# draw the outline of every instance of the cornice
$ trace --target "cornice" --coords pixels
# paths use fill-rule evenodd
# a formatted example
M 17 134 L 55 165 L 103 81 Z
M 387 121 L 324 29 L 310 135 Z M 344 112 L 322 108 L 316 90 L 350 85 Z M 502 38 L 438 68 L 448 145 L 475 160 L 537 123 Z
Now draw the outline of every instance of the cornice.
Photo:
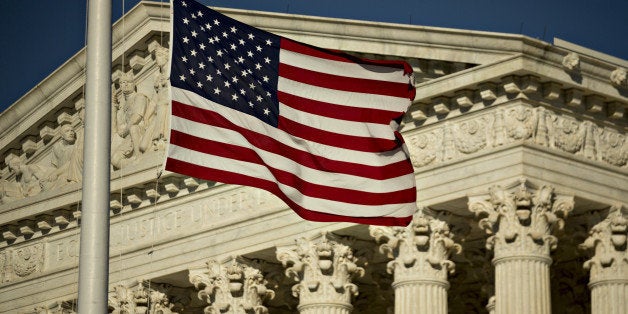
M 506 102 L 512 99 L 525 99 L 534 101 L 539 104 L 586 117 L 590 120 L 614 126 L 625 131 L 626 125 L 626 108 L 628 108 L 628 100 L 625 89 L 613 86 L 601 76 L 594 73 L 583 73 L 577 77 L 552 62 L 526 55 L 520 54 L 500 60 L 443 76 L 416 85 L 417 95 L 409 111 L 404 130 L 409 130 L 418 125 L 426 125 L 492 106 Z

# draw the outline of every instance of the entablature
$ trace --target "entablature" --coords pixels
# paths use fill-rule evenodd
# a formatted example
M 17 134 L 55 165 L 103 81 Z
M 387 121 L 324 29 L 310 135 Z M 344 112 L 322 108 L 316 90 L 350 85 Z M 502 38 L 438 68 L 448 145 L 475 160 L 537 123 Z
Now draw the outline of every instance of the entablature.
M 524 55 L 517 55 L 490 64 L 482 65 L 447 75 L 416 85 L 417 96 L 409 110 L 405 130 L 410 130 L 415 125 L 426 125 L 435 123 L 473 111 L 495 106 L 516 99 L 525 99 L 547 107 L 585 117 L 597 123 L 612 125 L 625 132 L 626 124 L 626 109 L 628 105 L 628 89 L 610 84 L 608 77 L 579 72 L 572 72 L 557 65 Z M 609 77 L 611 72 L 605 72 Z

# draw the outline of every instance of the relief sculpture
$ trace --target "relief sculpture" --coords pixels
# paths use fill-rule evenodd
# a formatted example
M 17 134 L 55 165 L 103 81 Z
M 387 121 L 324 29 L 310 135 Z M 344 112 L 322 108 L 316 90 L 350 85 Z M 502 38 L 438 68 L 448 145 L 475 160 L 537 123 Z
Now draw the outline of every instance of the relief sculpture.
M 440 160 L 441 158 L 439 149 L 442 145 L 442 135 L 436 131 L 425 134 L 421 134 L 411 137 L 408 142 L 408 145 L 414 167 L 419 168 Z
M 155 50 L 155 61 L 159 70 L 155 75 L 153 96 L 149 97 L 138 90 L 134 74 L 130 72 L 122 74 L 119 80 L 120 89 L 112 92 L 112 130 L 113 130 L 111 163 L 114 169 L 120 169 L 139 158 L 143 154 L 151 151 L 164 150 L 167 142 L 169 103 L 169 78 L 166 70 L 168 62 L 168 49 L 160 46 Z
M 476 120 L 470 120 L 461 123 L 457 125 L 456 130 L 455 145 L 458 150 L 459 151 L 465 154 L 468 154 L 476 152 L 486 147 L 487 143 L 487 134 L 486 128 L 484 123 L 481 123 Z
M 153 150 L 164 150 L 166 146 L 169 129 L 168 119 L 170 102 L 169 87 L 169 75 L 167 71 L 168 66 L 169 50 L 163 46 L 158 46 L 155 51 L 155 61 L 159 69 L 154 78 L 154 93 L 151 99 L 152 107 L 150 108 L 154 108 L 154 116 L 149 126 L 147 139 Z
M 67 185 L 67 184 L 81 182 L 82 177 L 83 153 L 83 132 L 77 133 L 70 124 L 65 124 L 60 127 L 61 133 L 61 137 L 59 141 L 53 145 L 52 150 L 51 164 L 53 168 L 46 177 L 48 182 L 44 185 L 46 189 L 51 189 Z
M 609 130 L 603 130 L 600 137 L 599 146 L 603 152 L 601 159 L 615 166 L 622 167 L 626 165 L 628 161 L 628 150 L 626 150 L 624 146 L 625 142 L 625 135 Z
M 505 118 L 506 123 L 505 124 L 508 136 L 515 140 L 527 140 L 533 136 L 536 125 L 536 121 L 535 116 L 531 108 L 523 107 L 516 107 L 507 111 Z
M 148 113 L 149 99 L 146 95 L 137 91 L 133 72 L 122 74 L 119 81 L 120 91 L 114 92 L 112 96 L 113 107 L 112 118 L 113 130 L 111 163 L 115 169 L 120 169 L 140 156 L 142 152 L 140 143 L 146 131 L 146 114 Z
M 12 180 L 6 179 L 2 181 L 2 187 L 0 190 L 2 203 L 6 203 L 12 201 L 39 194 L 42 190 L 47 180 L 47 168 L 37 165 L 26 164 L 23 158 L 13 155 L 9 155 L 6 161 L 10 176 L 13 176 Z
M 556 147 L 564 151 L 571 153 L 578 153 L 582 148 L 584 142 L 585 128 L 580 126 L 581 124 L 574 120 L 565 118 L 561 118 L 557 120 L 555 128 L 554 127 L 555 133 L 555 143 Z
M 41 271 L 41 269 L 43 266 L 44 257 L 43 244 L 40 243 L 35 245 L 20 248 L 14 251 L 13 258 L 13 268 L 15 275 L 21 277 L 25 277 L 35 272 Z

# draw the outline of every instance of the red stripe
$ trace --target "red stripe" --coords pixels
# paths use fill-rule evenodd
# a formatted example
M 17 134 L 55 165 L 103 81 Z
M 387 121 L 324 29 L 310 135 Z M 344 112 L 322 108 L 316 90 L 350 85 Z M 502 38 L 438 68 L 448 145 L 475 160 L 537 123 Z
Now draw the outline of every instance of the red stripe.
M 225 128 L 233 130 L 239 133 L 248 140 L 251 145 L 264 150 L 282 155 L 306 167 L 334 173 L 340 173 L 354 175 L 366 178 L 381 180 L 398 177 L 409 173 L 413 173 L 413 169 L 409 160 L 404 160 L 391 164 L 380 166 L 371 166 L 362 164 L 339 161 L 315 155 L 296 149 L 276 140 L 271 136 L 264 135 L 236 125 L 215 112 L 205 110 L 174 101 L 172 103 L 172 114 L 186 119 L 201 123 Z M 199 151 L 203 151 L 201 147 L 193 149 Z M 237 155 L 228 158 L 238 159 Z
M 366 79 L 341 76 L 318 72 L 292 66 L 287 64 L 279 63 L 279 76 L 295 81 L 311 85 L 330 89 L 367 94 L 372 94 L 407 98 L 409 94 L 409 83 L 399 83 Z
M 361 217 L 334 215 L 310 210 L 300 206 L 283 194 L 276 183 L 261 179 L 241 174 L 224 171 L 211 168 L 207 168 L 197 165 L 188 163 L 170 158 L 166 161 L 166 170 L 207 180 L 215 180 L 219 178 L 220 182 L 257 187 L 268 191 L 279 197 L 283 201 L 302 218 L 309 220 L 323 222 L 350 222 L 362 224 L 399 226 L 407 226 L 412 219 L 412 216 L 404 217 Z
M 350 121 L 389 125 L 391 121 L 399 118 L 405 113 L 379 109 L 365 108 L 359 108 L 318 101 L 278 91 L 278 101 L 297 110 L 326 117 L 343 120 Z
M 416 198 L 414 186 L 409 189 L 391 192 L 379 193 L 367 192 L 345 188 L 333 187 L 326 186 L 306 181 L 294 174 L 280 169 L 274 168 L 266 164 L 264 160 L 252 150 L 247 148 L 200 138 L 176 131 L 171 132 L 171 143 L 190 149 L 204 153 L 222 157 L 229 158 L 239 161 L 249 162 L 265 166 L 276 179 L 276 181 L 296 189 L 307 196 L 344 202 L 348 203 L 368 205 L 381 205 L 393 203 L 406 203 L 413 202 Z M 218 180 L 221 178 L 214 178 Z
M 399 60 L 372 60 L 355 57 L 343 52 L 316 47 L 290 40 L 285 38 L 281 38 L 281 49 L 283 49 L 320 58 L 337 61 L 363 64 L 368 65 L 386 66 L 391 68 L 402 69 L 404 70 L 404 74 L 409 74 L 413 72 L 412 67 L 407 62 Z
M 278 119 L 278 128 L 279 128 L 292 135 L 306 140 L 331 146 L 335 146 L 357 151 L 368 152 L 386 152 L 397 148 L 401 145 L 397 141 L 389 139 L 363 137 L 340 134 L 315 128 L 292 121 L 280 115 Z

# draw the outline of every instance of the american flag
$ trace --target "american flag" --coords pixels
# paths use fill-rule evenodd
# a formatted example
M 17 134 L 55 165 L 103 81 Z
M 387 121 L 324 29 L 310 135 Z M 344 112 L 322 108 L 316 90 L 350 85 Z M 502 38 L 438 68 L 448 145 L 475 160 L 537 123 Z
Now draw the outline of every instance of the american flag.
M 360 59 L 347 54 L 306 45 L 247 25 L 219 13 L 191 0 L 175 0 L 173 6 L 172 66 L 171 70 L 172 100 L 171 135 L 166 164 L 167 170 L 208 180 L 257 187 L 275 194 L 304 219 L 331 222 L 339 221 L 383 225 L 408 225 L 416 208 L 416 191 L 413 170 L 402 138 L 398 130 L 400 120 L 416 93 L 410 81 L 412 68 L 405 62 L 385 60 L 377 61 Z

